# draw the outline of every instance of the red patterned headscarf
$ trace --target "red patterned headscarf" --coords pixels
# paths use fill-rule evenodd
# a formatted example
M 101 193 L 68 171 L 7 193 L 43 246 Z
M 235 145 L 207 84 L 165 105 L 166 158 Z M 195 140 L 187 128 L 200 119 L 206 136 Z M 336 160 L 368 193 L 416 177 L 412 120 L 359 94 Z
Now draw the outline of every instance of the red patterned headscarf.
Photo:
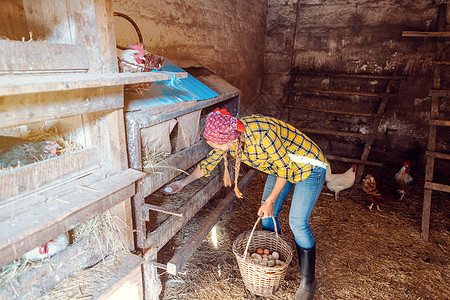
M 203 134 L 206 140 L 219 144 L 224 144 L 232 141 L 237 139 L 240 133 L 245 131 L 245 126 L 236 118 L 231 115 L 226 109 L 222 109 L 216 108 L 213 112 L 208 115 L 206 119 L 206 123 Z

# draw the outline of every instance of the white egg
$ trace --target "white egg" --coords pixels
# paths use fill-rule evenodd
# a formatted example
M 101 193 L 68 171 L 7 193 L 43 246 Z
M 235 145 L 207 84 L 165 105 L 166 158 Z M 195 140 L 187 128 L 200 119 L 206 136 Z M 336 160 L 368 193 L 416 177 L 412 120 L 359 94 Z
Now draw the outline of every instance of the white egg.
M 274 251 L 272 254 L 272 257 L 277 260 L 278 258 L 279 260 L 280 255 L 279 257 L 279 253 Z

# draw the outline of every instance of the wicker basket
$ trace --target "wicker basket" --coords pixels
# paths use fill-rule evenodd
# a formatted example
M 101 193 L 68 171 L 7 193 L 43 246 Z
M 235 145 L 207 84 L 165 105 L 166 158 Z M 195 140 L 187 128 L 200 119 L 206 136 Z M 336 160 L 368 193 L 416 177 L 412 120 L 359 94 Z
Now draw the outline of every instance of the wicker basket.
M 124 73 L 128 73 L 149 72 L 153 70 L 161 71 L 164 57 L 157 55 L 152 54 L 146 51 L 145 52 L 145 62 L 144 66 L 139 65 L 128 62 L 120 58 L 118 60 L 119 72 Z M 148 88 L 153 82 L 142 82 L 138 83 L 125 85 L 125 91 L 130 92 L 139 92 L 143 89 Z M 135 22 L 128 16 L 122 13 L 114 12 L 114 16 L 118 16 L 124 18 L 132 24 L 135 29 L 139 39 L 139 43 L 143 45 L 143 39 L 139 28 Z M 129 49 L 126 47 L 117 45 L 118 49 L 124 50 Z
M 293 248 L 290 242 L 285 238 L 279 235 L 275 227 L 275 232 L 264 230 L 259 230 L 255 231 L 256 226 L 261 219 L 259 216 L 252 230 L 243 233 L 233 242 L 233 253 L 235 254 L 244 283 L 245 287 L 252 293 L 256 295 L 267 297 L 271 296 L 278 288 L 285 276 L 288 267 L 293 257 Z M 271 252 L 275 251 L 280 254 L 280 260 L 285 262 L 282 266 L 274 267 L 263 266 L 255 262 L 247 256 L 247 253 L 255 253 L 257 248 L 269 249 Z M 275 225 L 275 220 L 272 216 L 272 218 Z

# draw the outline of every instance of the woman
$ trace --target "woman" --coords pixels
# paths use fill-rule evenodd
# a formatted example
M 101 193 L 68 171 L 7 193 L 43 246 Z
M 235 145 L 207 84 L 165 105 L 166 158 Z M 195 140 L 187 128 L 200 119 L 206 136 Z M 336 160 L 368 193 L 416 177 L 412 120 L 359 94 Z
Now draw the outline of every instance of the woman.
M 269 217 L 274 216 L 278 231 L 280 231 L 278 215 L 285 200 L 290 191 L 294 186 L 294 191 L 289 216 L 289 225 L 294 235 L 300 264 L 300 269 L 302 278 L 301 285 L 294 299 L 312 299 L 314 294 L 316 282 L 315 277 L 315 240 L 309 224 L 309 218 L 323 186 L 325 178 L 327 162 L 322 152 L 314 142 L 297 129 L 279 120 L 261 115 L 255 115 L 244 117 L 239 120 L 231 115 L 224 109 L 216 109 L 207 116 L 204 132 L 204 136 L 207 142 L 213 149 L 208 155 L 206 159 L 199 163 L 192 173 L 186 177 L 169 185 L 173 190 L 171 194 L 179 191 L 186 185 L 203 176 L 208 176 L 223 157 L 227 167 L 227 152 L 236 157 L 235 176 L 235 192 L 238 197 L 243 197 L 237 187 L 238 174 L 241 161 L 255 168 L 268 174 L 263 194 L 261 205 L 256 213 L 263 218 L 262 223 L 263 229 L 274 230 L 273 220 Z M 232 185 L 226 167 L 224 178 L 225 185 Z

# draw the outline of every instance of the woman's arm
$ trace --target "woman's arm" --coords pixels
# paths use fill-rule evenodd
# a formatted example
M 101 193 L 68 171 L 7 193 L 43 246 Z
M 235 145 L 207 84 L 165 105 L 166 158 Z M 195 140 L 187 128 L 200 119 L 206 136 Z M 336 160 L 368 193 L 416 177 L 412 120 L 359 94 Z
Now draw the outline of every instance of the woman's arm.
M 277 177 L 274 188 L 273 189 L 271 193 L 265 201 L 261 206 L 258 211 L 258 216 L 260 216 L 264 218 L 271 217 L 273 214 L 273 205 L 277 197 L 283 188 L 287 181 L 286 179 L 279 177 Z
M 173 194 L 178 192 L 184 188 L 184 186 L 185 186 L 198 179 L 204 176 L 204 174 L 202 170 L 197 166 L 189 175 L 180 180 L 173 182 L 166 186 L 167 189 L 167 187 L 171 187 L 173 191 L 167 192 L 169 191 L 165 191 L 166 194 Z

